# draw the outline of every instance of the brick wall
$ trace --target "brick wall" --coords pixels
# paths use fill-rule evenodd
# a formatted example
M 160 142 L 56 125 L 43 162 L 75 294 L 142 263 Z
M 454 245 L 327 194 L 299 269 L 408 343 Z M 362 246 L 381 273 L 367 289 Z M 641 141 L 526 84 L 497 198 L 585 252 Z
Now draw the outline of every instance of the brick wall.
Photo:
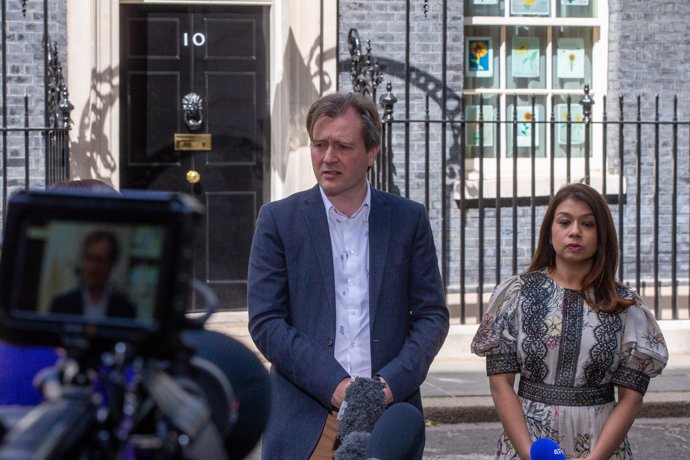
M 347 37 L 350 28 L 357 28 L 365 50 L 367 40 L 371 41 L 372 53 L 378 60 L 385 79 L 378 89 L 378 97 L 385 93 L 386 83 L 391 81 L 393 94 L 398 98 L 394 113 L 395 119 L 414 119 L 418 121 L 409 124 L 406 136 L 404 127 L 397 124 L 393 150 L 394 165 L 396 172 L 396 186 L 402 194 L 422 203 L 428 203 L 428 210 L 439 248 L 441 244 L 441 157 L 443 132 L 439 124 L 431 124 L 429 158 L 425 158 L 424 118 L 440 119 L 444 109 L 444 89 L 446 118 L 458 119 L 458 101 L 462 90 L 463 78 L 461 65 L 463 52 L 462 2 L 449 2 L 445 18 L 439 2 L 430 2 L 425 16 L 424 2 L 410 2 L 410 9 L 406 12 L 406 2 L 393 0 L 357 1 L 341 0 L 339 15 L 339 50 L 339 90 L 352 91 L 348 62 L 350 58 Z M 457 208 L 449 198 L 446 204 L 451 209 L 451 226 L 457 231 Z M 430 194 L 426 195 L 425 182 L 427 161 L 429 166 Z M 405 144 L 409 145 L 410 156 L 409 170 L 404 163 Z M 451 130 L 445 130 L 446 149 L 453 143 Z M 409 55 L 406 55 L 406 21 L 409 21 Z M 444 40 L 447 69 L 443 76 Z M 447 24 L 444 38 L 444 20 Z M 448 191 L 452 185 L 448 180 Z
M 7 78 L 4 82 L 7 96 L 6 104 L 8 116 L 4 126 L 16 128 L 25 126 L 25 97 L 28 98 L 28 123 L 31 128 L 45 127 L 44 98 L 44 19 L 43 2 L 29 1 L 26 5 L 26 14 L 22 14 L 21 1 L 7 1 L 6 20 L 6 70 Z M 24 186 L 24 171 L 25 148 L 24 133 L 9 133 L 8 138 L 8 188 L 12 190 Z M 57 42 L 60 61 L 65 63 L 66 8 L 64 0 L 48 0 L 48 36 L 51 43 Z M 45 183 L 44 178 L 45 163 L 43 138 L 39 133 L 30 135 L 29 143 L 29 176 L 32 187 L 43 187 Z M 66 76 L 67 69 L 63 68 Z
M 687 20 L 690 15 L 690 3 L 685 1 L 661 0 L 652 2 L 637 0 L 614 0 L 609 2 L 609 48 L 608 107 L 612 117 L 619 119 L 619 97 L 623 96 L 625 120 L 631 121 L 637 119 L 638 107 L 643 119 L 653 118 L 658 109 L 660 121 L 673 120 L 673 98 L 677 97 L 679 120 L 690 121 L 690 80 L 686 77 L 690 71 L 690 41 L 688 37 Z M 630 195 L 636 196 L 639 188 L 633 179 L 637 171 L 635 152 L 639 144 L 642 151 L 642 178 L 640 186 L 640 219 L 643 223 L 641 243 L 642 266 L 647 278 L 653 264 L 654 220 L 652 191 L 659 187 L 660 195 L 658 224 L 662 229 L 662 234 L 669 235 L 671 226 L 671 207 L 675 199 L 681 217 L 678 224 L 681 229 L 676 241 L 681 252 L 688 254 L 688 218 L 690 199 L 688 187 L 688 125 L 679 130 L 677 139 L 679 160 L 677 172 L 683 178 L 676 197 L 672 196 L 671 183 L 673 172 L 671 160 L 674 133 L 669 125 L 660 125 L 658 139 L 653 125 L 645 125 L 638 143 L 636 129 L 629 125 L 625 130 L 625 136 L 636 140 L 625 147 L 625 175 L 630 185 Z M 661 236 L 659 270 L 668 277 L 671 258 L 669 237 Z M 628 235 L 623 243 L 623 252 L 626 260 L 632 263 L 638 244 L 634 235 Z M 631 225 L 638 215 L 634 199 L 626 210 L 627 220 Z M 615 134 L 610 138 L 609 156 L 614 158 L 618 156 Z M 681 278 L 688 278 L 688 261 L 681 259 Z

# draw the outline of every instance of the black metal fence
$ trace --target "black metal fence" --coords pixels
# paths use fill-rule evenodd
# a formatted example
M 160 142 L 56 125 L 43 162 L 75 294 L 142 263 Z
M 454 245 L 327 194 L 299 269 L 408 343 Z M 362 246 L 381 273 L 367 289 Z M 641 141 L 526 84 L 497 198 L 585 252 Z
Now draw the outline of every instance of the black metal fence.
M 43 27 L 43 61 L 36 63 L 36 74 L 43 76 L 43 94 L 16 94 L 21 91 L 19 83 L 28 77 L 24 74 L 30 66 L 12 61 L 18 53 L 8 53 L 8 44 L 20 39 L 19 33 L 8 37 L 8 3 L 2 0 L 1 7 L 1 17 L 2 35 L 0 44 L 2 85 L 1 89 L 2 123 L 0 130 L 2 149 L 2 207 L 4 216 L 6 202 L 10 194 L 17 190 L 33 187 L 45 187 L 69 177 L 69 148 L 70 114 L 73 108 L 70 102 L 56 43 L 49 43 L 47 2 L 43 3 L 42 13 L 37 16 Z M 36 16 L 26 19 L 26 3 L 21 3 L 23 18 L 28 23 L 36 20 Z M 41 119 L 40 126 L 32 125 L 31 120 Z M 12 4 L 15 11 L 19 6 Z
M 677 98 L 673 98 L 671 111 L 660 109 L 659 96 L 653 98 L 653 108 L 639 95 L 632 105 L 619 96 L 615 110 L 610 110 L 604 97 L 601 119 L 591 118 L 591 101 L 586 87 L 582 100 L 574 102 L 568 99 L 567 119 L 558 118 L 553 110 L 542 119 L 531 117 L 529 145 L 518 148 L 518 116 L 516 95 L 513 111 L 503 118 L 497 110 L 492 118 L 484 119 L 481 99 L 478 117 L 467 121 L 464 98 L 458 120 L 429 119 L 396 119 L 394 109 L 395 98 L 389 85 L 380 102 L 384 112 L 384 132 L 383 147 L 371 177 L 377 187 L 423 202 L 429 211 L 436 237 L 451 314 L 462 324 L 477 322 L 482 315 L 494 286 L 506 277 L 524 270 L 533 254 L 541 220 L 549 199 L 562 184 L 580 180 L 590 183 L 603 193 L 611 206 L 622 250 L 618 272 L 619 279 L 639 292 L 660 319 L 682 319 L 690 317 L 690 121 L 680 119 Z M 571 119 L 571 104 L 581 106 L 582 120 Z M 575 146 L 574 130 L 585 136 Z M 542 130 L 541 141 L 537 141 L 537 126 Z M 491 146 L 483 145 L 488 131 Z M 565 139 L 561 146 L 555 141 L 559 135 Z

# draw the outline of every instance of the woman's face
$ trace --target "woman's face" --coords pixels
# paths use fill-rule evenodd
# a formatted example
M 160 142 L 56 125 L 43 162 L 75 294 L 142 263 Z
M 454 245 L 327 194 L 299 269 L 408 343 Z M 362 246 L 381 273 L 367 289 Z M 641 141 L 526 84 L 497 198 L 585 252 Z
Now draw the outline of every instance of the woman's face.
M 597 232 L 595 218 L 589 206 L 580 200 L 566 199 L 556 209 L 551 229 L 551 243 L 554 249 L 557 266 L 564 263 L 570 265 L 591 264 L 591 260 L 597 250 Z

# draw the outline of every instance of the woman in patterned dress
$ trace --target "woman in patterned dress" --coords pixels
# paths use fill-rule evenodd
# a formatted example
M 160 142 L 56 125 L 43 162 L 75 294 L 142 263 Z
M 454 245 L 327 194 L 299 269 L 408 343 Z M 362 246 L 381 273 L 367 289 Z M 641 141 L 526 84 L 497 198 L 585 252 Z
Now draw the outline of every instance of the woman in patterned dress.
M 633 458 L 626 435 L 639 411 L 650 378 L 659 374 L 667 362 L 668 353 L 663 336 L 651 312 L 638 295 L 614 279 L 619 255 L 617 236 L 609 208 L 602 195 L 587 185 L 578 183 L 562 187 L 550 202 L 543 221 L 535 254 L 527 272 L 509 278 L 496 287 L 472 344 L 472 352 L 486 358 L 492 396 L 503 427 L 496 454 L 497 459 L 530 459 L 530 446 L 537 439 L 550 438 L 561 446 L 567 458 L 585 458 L 592 460 Z M 521 375 L 518 391 L 513 390 L 516 373 Z M 614 385 L 619 395 L 615 402 Z

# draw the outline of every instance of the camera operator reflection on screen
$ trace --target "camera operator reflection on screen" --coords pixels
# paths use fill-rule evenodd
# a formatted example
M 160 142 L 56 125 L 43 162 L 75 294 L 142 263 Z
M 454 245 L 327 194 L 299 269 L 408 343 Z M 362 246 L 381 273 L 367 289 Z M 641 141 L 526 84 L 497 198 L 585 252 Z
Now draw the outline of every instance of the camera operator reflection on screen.
M 112 232 L 104 230 L 98 230 L 87 235 L 84 241 L 79 267 L 77 270 L 80 280 L 79 286 L 55 297 L 50 308 L 51 312 L 56 313 L 83 314 L 89 316 L 107 316 L 131 318 L 136 317 L 136 307 L 124 292 L 120 292 L 111 284 L 111 273 L 119 258 L 120 249 L 117 236 Z

